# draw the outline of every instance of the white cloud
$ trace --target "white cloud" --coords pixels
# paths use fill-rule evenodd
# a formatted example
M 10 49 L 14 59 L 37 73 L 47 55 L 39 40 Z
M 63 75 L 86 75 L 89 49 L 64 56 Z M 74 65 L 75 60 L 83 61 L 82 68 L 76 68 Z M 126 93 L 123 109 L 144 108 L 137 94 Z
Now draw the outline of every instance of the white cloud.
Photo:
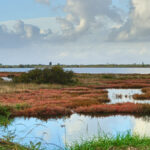
M 23 24 L 29 24 L 37 27 L 41 29 L 42 30 L 47 30 L 51 29 L 54 33 L 60 32 L 60 27 L 58 23 L 56 18 L 54 17 L 43 17 L 41 18 L 37 18 L 27 19 L 23 19 L 21 20 L 25 23 Z M 14 25 L 15 25 L 17 21 L 13 20 L 9 20 L 11 21 L 4 21 L 0 22 L 0 25 L 6 25 L 9 30 L 14 30 Z
M 46 37 L 50 35 L 51 33 L 51 31 L 45 31 L 45 32 L 39 28 L 30 24 L 26 24 L 22 21 L 17 21 L 13 28 L 13 30 L 8 30 L 8 28 L 4 25 L 0 25 L 0 47 L 2 48 L 19 47 L 24 47 L 26 45 L 28 46 L 33 43 L 34 44 L 40 42 L 45 41 Z
M 111 7 L 112 3 L 112 0 L 87 0 L 67 0 L 67 3 L 64 10 L 67 14 L 66 18 L 58 18 L 58 20 L 62 28 L 62 31 L 65 36 L 68 36 L 69 39 L 77 39 L 81 37 L 82 36 L 87 36 L 87 34 L 95 34 L 100 31 L 103 30 L 104 30 L 104 24 L 109 27 L 110 26 L 115 23 L 119 23 L 122 22 L 122 19 L 120 14 L 118 10 L 113 7 Z M 104 23 L 108 22 L 107 23 L 107 24 Z
M 150 39 L 150 11 L 149 7 L 150 5 L 150 1 L 148 0 L 141 0 L 143 1 L 137 0 L 131 0 L 131 6 L 132 8 L 129 15 L 128 19 L 125 24 L 122 25 L 119 29 L 117 28 L 112 30 L 112 32 L 110 36 L 110 40 L 112 40 L 114 39 L 118 41 L 126 41 L 130 42 L 134 41 L 144 41 L 142 42 L 149 41 Z

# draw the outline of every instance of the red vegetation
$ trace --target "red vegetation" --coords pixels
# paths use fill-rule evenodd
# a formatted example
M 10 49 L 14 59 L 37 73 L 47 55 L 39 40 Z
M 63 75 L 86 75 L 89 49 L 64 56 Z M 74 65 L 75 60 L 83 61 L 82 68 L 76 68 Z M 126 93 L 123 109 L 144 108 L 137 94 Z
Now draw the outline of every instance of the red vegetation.
M 46 106 L 44 107 L 40 106 L 42 107 L 38 107 L 28 108 L 24 110 L 16 111 L 15 110 L 12 114 L 13 117 L 18 116 L 30 117 L 49 118 L 47 117 L 55 118 L 56 116 L 59 117 L 66 116 L 70 116 L 72 113 L 73 112 L 69 109 L 65 109 L 67 108 L 57 106 L 53 107 L 46 107 Z
M 84 74 L 77 74 L 77 77 L 80 83 L 84 84 L 86 86 L 94 87 L 98 89 L 113 88 L 141 88 L 150 87 L 150 75 L 148 74 L 116 74 Z M 111 78 L 105 78 L 103 77 L 107 75 L 107 76 Z
M 88 107 L 77 107 L 79 108 L 75 109 L 75 112 L 82 114 L 95 115 L 101 114 L 99 115 L 106 114 L 137 114 L 139 115 L 150 114 L 150 105 L 145 104 L 141 104 L 127 103 L 123 103 L 121 104 L 115 104 L 109 105 L 105 104 L 101 105 L 95 105 Z
M 4 77 L 13 76 L 17 76 L 21 75 L 21 72 L 0 72 L 0 77 Z
M 94 85 L 92 86 L 98 89 L 113 88 L 120 88 L 124 89 L 131 88 L 129 89 L 134 88 L 139 88 L 150 87 L 150 80 L 146 79 L 140 79 L 142 80 L 138 79 L 129 79 L 125 80 L 113 80 L 109 81 L 108 79 L 108 81 L 104 80 L 105 81 L 98 81 L 101 82 L 101 85 Z
M 27 90 L 23 92 L 17 93 L 9 93 L 0 95 L 0 104 L 4 105 L 15 106 L 18 104 L 24 106 L 22 105 L 27 105 L 31 107 L 24 107 L 24 109 L 16 109 L 12 111 L 12 116 L 21 116 L 32 117 L 30 116 L 46 118 L 44 117 L 52 117 L 65 116 L 70 115 L 74 112 L 91 115 L 116 114 L 150 114 L 150 105 L 146 104 L 137 104 L 131 103 L 115 104 L 111 105 L 103 104 L 110 101 L 107 92 L 103 89 L 110 88 L 145 88 L 141 90 L 145 93 L 138 95 L 134 95 L 134 99 L 150 99 L 150 84 L 150 75 L 115 75 L 111 77 L 113 78 L 108 79 L 104 79 L 102 75 L 87 75 L 80 74 L 76 75 L 79 82 L 82 87 L 78 87 L 70 88 L 70 87 L 62 89 L 47 89 L 31 90 Z M 15 75 L 19 75 L 19 73 L 13 74 L 15 73 L 0 73 L 0 76 L 6 76 L 14 74 Z M 118 95 L 118 98 L 122 96 Z
M 30 106 L 30 108 L 26 107 L 23 109 L 13 111 L 13 116 L 29 116 L 44 117 L 42 116 L 49 117 L 60 116 L 64 116 L 72 114 L 72 110 L 80 106 L 87 106 L 96 105 L 108 102 L 110 101 L 107 95 L 107 91 L 94 89 L 90 88 L 79 87 L 75 88 L 57 89 L 50 89 L 30 90 L 18 93 L 4 94 L 0 95 L 0 103 L 3 105 L 16 106 L 17 104 L 22 105 L 20 106 L 26 105 Z
M 142 91 L 144 93 L 140 94 L 137 94 L 133 95 L 133 98 L 136 100 L 150 100 L 150 88 L 143 88 Z

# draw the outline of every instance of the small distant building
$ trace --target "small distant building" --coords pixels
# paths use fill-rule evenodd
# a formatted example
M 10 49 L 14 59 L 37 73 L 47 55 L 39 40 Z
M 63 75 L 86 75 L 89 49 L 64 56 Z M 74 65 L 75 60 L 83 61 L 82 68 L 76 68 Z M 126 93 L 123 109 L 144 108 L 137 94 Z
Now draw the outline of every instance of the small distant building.
M 49 66 L 52 66 L 52 62 L 49 62 Z

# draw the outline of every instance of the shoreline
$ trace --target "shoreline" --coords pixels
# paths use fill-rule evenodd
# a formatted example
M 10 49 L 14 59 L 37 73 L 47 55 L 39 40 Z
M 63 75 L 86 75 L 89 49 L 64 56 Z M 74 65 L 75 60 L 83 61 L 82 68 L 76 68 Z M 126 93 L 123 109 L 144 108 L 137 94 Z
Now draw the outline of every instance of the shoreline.
M 87 65 L 81 65 L 83 64 L 79 65 L 68 65 L 58 64 L 63 68 L 150 68 L 150 64 L 135 64 L 137 65 L 133 64 L 109 64 L 107 65 L 108 64 L 103 64 Z M 47 65 L 20 65 L 22 66 L 18 65 L 2 65 L 1 67 L 0 65 L 0 69 L 4 68 L 5 69 L 10 68 L 14 69 L 12 68 L 21 68 L 19 69 L 30 68 L 28 69 L 32 68 L 30 69 L 35 68 L 43 68 L 47 67 L 46 68 L 54 66 L 57 66 L 55 65 L 51 65 L 53 66 Z

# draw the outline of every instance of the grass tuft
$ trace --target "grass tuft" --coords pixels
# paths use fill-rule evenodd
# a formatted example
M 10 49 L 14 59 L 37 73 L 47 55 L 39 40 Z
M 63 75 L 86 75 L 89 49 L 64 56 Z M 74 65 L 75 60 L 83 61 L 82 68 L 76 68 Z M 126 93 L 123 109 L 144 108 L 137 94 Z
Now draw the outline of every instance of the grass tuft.
M 144 137 L 142 137 L 142 138 L 136 135 L 131 135 L 130 131 L 125 134 L 121 134 L 123 135 L 118 134 L 116 137 L 107 137 L 109 136 L 94 138 L 91 140 L 85 141 L 81 143 L 75 143 L 71 146 L 68 146 L 69 150 L 130 150 L 128 149 L 137 150 L 149 150 L 150 144 L 150 138 Z

